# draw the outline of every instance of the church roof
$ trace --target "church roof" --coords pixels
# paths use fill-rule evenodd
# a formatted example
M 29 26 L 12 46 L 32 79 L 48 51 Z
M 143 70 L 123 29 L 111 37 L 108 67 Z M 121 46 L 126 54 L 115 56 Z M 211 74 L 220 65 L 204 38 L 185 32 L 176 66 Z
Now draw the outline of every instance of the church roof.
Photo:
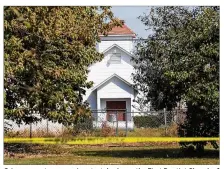
M 117 35 L 123 35 L 128 36 L 129 35 L 133 37 L 136 37 L 136 35 L 123 21 L 123 25 L 120 27 L 121 26 L 116 26 L 112 28 L 112 30 L 108 32 L 109 37 L 110 36 Z

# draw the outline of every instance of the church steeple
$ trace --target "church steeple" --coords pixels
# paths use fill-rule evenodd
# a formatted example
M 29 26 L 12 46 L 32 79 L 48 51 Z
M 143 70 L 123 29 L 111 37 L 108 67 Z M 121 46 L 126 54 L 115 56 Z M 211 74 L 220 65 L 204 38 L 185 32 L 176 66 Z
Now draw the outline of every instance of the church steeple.
M 100 34 L 101 41 L 96 47 L 99 52 L 103 52 L 104 51 L 110 47 L 116 44 L 117 45 L 127 51 L 131 53 L 132 53 L 134 45 L 133 40 L 136 36 L 136 35 L 123 21 L 123 25 L 122 26 L 118 26 L 114 27 L 111 31 L 109 31 L 107 36 L 101 35 Z

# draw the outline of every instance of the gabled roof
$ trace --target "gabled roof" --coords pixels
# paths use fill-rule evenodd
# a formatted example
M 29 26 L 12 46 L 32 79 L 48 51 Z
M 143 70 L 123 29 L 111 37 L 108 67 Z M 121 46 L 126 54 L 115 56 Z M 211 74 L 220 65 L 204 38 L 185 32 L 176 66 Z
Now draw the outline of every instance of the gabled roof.
M 109 33 L 108 31 L 108 35 L 132 35 L 132 37 L 135 37 L 136 35 L 127 25 L 123 24 L 122 27 L 117 26 L 112 28 L 112 29 Z
M 98 88 L 114 77 L 118 78 L 119 79 L 125 83 L 129 86 L 132 86 L 132 84 L 121 77 L 115 73 L 114 74 L 103 81 L 92 89 L 92 91 L 96 90 Z
M 136 37 L 136 34 L 125 24 L 124 24 L 124 20 L 120 20 L 123 22 L 123 25 L 121 26 L 117 26 L 113 27 L 111 31 L 108 32 L 108 36 L 119 35 L 129 36 Z M 101 36 L 103 36 L 102 34 Z
M 105 50 L 103 51 L 103 55 L 104 54 L 114 47 L 116 47 L 122 51 L 130 56 L 134 56 L 132 54 L 118 45 L 117 44 L 113 44 L 113 45 L 109 47 Z

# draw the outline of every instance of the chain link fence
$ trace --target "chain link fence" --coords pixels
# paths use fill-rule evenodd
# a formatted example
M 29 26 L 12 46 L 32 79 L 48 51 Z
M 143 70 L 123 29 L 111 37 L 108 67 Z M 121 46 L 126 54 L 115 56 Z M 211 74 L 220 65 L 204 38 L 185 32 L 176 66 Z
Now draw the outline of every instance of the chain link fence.
M 171 111 L 166 111 L 165 109 L 161 111 L 137 112 L 129 112 L 124 109 L 119 109 L 113 110 L 108 109 L 106 110 L 92 110 L 92 116 L 89 118 L 83 118 L 77 123 L 70 126 L 65 126 L 61 124 L 52 122 L 46 119 L 42 119 L 41 121 L 34 123 L 25 125 L 25 124 L 18 125 L 12 121 L 5 120 L 5 124 L 9 128 L 7 133 L 5 133 L 5 136 L 10 137 L 59 137 L 74 136 L 81 137 L 92 136 L 96 137 L 119 136 L 142 137 L 146 136 L 149 137 L 176 136 L 177 136 L 178 124 L 183 123 L 186 115 L 186 109 L 178 109 Z

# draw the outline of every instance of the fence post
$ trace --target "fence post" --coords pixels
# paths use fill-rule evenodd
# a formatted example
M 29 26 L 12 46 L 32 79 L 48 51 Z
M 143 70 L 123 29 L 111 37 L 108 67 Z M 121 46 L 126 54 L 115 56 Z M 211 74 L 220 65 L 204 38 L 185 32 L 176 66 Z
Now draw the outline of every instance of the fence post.
M 98 117 L 100 113 L 101 112 L 97 110 L 96 113 L 95 117 L 91 119 L 93 120 L 91 121 L 94 121 L 94 118 L 96 118 L 96 124 L 95 128 L 97 129 L 98 123 Z M 106 113 L 106 115 L 107 115 L 107 114 Z
M 127 138 L 128 130 L 128 121 L 127 116 L 128 118 L 127 112 L 127 108 L 125 111 L 125 116 L 126 126 L 126 130 L 125 135 Z
M 32 123 L 30 121 L 30 138 L 32 138 Z
M 165 130 L 165 136 L 167 136 L 167 119 L 166 108 L 164 108 L 164 116 Z
M 118 136 L 118 111 L 116 111 L 116 122 L 117 120 L 116 127 L 116 136 Z

